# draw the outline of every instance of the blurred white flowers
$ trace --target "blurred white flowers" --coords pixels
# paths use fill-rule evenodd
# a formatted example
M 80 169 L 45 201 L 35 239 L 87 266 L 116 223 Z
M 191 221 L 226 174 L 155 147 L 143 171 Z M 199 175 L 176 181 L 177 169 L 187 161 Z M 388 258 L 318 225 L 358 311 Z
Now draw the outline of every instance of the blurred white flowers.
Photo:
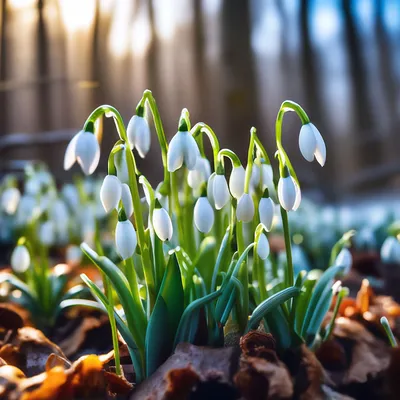
M 1 196 L 1 206 L 4 211 L 8 214 L 11 215 L 15 213 L 19 204 L 21 196 L 20 192 L 17 188 L 13 187 L 8 187 L 10 188 L 5 189 Z
M 28 250 L 26 246 L 24 245 L 19 245 L 14 248 L 14 249 L 11 256 L 11 266 L 14 271 L 18 273 L 24 273 L 29 268 L 31 261 L 30 255 Z

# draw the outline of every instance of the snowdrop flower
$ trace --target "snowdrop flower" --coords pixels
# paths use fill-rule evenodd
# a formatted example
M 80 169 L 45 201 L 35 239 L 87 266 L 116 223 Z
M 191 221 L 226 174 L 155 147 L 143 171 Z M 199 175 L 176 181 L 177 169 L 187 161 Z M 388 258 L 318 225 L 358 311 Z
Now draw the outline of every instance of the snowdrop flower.
M 71 266 L 77 266 L 80 264 L 82 257 L 82 251 L 79 246 L 75 245 L 71 245 L 67 247 L 66 252 L 66 263 Z
M 237 199 L 240 199 L 244 192 L 245 178 L 245 171 L 244 167 L 241 165 L 237 167 L 233 167 L 229 180 L 229 185 L 230 191 L 233 197 Z
M 180 168 L 184 163 L 189 170 L 195 169 L 197 160 L 200 154 L 196 141 L 188 131 L 178 131 L 172 139 L 169 145 L 167 156 L 167 166 L 169 172 L 173 172 Z
M 36 195 L 40 192 L 41 188 L 41 183 L 36 177 L 36 175 L 31 177 L 26 181 L 24 189 L 25 193 L 28 194 L 35 196 Z
M 400 243 L 395 237 L 389 236 L 391 237 L 387 237 L 383 243 L 380 254 L 381 254 L 381 258 L 383 262 L 388 263 L 400 263 Z
M 73 210 L 78 208 L 80 203 L 79 194 L 77 188 L 72 184 L 66 184 L 62 189 L 62 195 L 65 200 L 69 206 Z
M 125 213 L 128 219 L 132 216 L 133 212 L 133 202 L 131 192 L 129 187 L 127 184 L 123 183 L 121 186 L 121 198 Z
M 344 247 L 342 249 L 336 258 L 334 265 L 341 266 L 345 267 L 345 275 L 349 272 L 352 265 L 353 259 L 351 254 L 348 248 Z
M 307 161 L 312 162 L 315 157 L 318 162 L 321 166 L 324 166 L 326 159 L 326 147 L 323 139 L 320 133 L 316 127 L 311 123 L 303 124 L 299 135 L 299 144 L 300 150 L 303 156 Z
M 225 176 L 221 174 L 212 174 L 209 179 L 207 187 L 207 195 L 213 202 L 217 210 L 221 209 L 229 202 L 230 198 L 230 194 L 227 182 Z
M 1 204 L 2 208 L 7 214 L 11 215 L 15 213 L 18 207 L 18 205 L 20 201 L 21 196 L 20 192 L 17 188 L 13 187 L 9 187 L 11 188 L 6 188 L 1 197 Z
M 271 231 L 273 223 L 274 215 L 275 205 L 271 198 L 269 196 L 267 197 L 262 197 L 259 203 L 259 217 L 260 221 L 268 232 Z
M 272 166 L 269 164 L 262 163 L 260 169 L 260 183 L 263 191 L 267 188 L 270 190 L 274 189 L 273 177 L 273 173 Z
M 64 159 L 64 169 L 69 170 L 77 160 L 86 176 L 92 174 L 96 169 L 98 165 L 100 157 L 100 147 L 96 137 L 93 132 L 82 130 L 73 137 L 67 147 Z
M 42 244 L 46 246 L 50 246 L 53 244 L 54 240 L 55 233 L 55 229 L 53 221 L 49 220 L 40 225 L 39 230 L 39 239 Z
M 295 210 L 299 207 L 301 200 L 301 192 L 299 187 L 297 183 L 294 179 L 290 174 L 286 166 L 285 171 L 283 177 L 280 178 L 278 184 L 278 196 L 281 206 L 287 211 Z
M 153 212 L 152 222 L 155 232 L 161 241 L 171 240 L 173 233 L 173 228 L 171 220 L 169 215 L 167 211 L 163 208 L 162 208 L 160 203 L 156 200 L 156 207 Z
M 24 245 L 19 245 L 14 248 L 14 249 L 11 256 L 11 266 L 14 271 L 18 273 L 24 273 L 29 268 L 31 261 L 30 255 L 28 250 L 26 246 Z
M 150 127 L 146 119 L 142 116 L 138 115 L 134 115 L 130 120 L 127 127 L 127 135 L 130 146 L 132 150 L 136 147 L 137 150 L 141 158 L 144 158 L 150 149 L 151 139 Z
M 194 222 L 197 229 L 201 232 L 207 234 L 212 229 L 214 222 L 214 212 L 211 206 L 207 197 L 202 195 L 197 201 L 195 205 L 194 212 Z
M 203 183 L 207 182 L 207 181 L 211 174 L 211 169 L 210 164 L 207 158 L 198 157 L 196 163 L 195 168 L 189 171 L 188 176 L 188 185 L 193 189 L 199 188 Z
M 118 221 L 116 228 L 115 235 L 115 242 L 117 251 L 123 260 L 130 258 L 134 254 L 137 244 L 137 239 L 136 232 L 132 223 L 128 219 L 123 221 Z
M 250 194 L 246 193 L 244 193 L 239 200 L 237 205 L 236 216 L 239 221 L 248 222 L 249 222 L 253 219 L 255 210 L 254 207 L 254 203 L 252 198 Z
M 121 182 L 119 180 L 115 175 L 107 175 L 104 179 L 103 183 L 100 190 L 100 198 L 105 211 L 108 213 L 112 210 L 117 208 L 120 201 L 121 200 L 122 188 Z
M 24 195 L 21 199 L 17 210 L 16 217 L 16 224 L 20 226 L 26 224 L 39 214 L 40 210 L 34 197 L 29 195 Z
M 257 255 L 263 260 L 264 260 L 268 257 L 270 253 L 270 249 L 269 242 L 265 234 L 263 233 L 261 233 L 258 240 L 257 247 Z

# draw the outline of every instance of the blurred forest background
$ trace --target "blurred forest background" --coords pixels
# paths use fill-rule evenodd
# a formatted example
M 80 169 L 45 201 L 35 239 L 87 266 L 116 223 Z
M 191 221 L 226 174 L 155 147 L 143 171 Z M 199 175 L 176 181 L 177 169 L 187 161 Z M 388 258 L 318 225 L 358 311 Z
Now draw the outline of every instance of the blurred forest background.
M 274 121 L 281 101 L 290 99 L 300 103 L 320 130 L 327 143 L 327 162 L 324 168 L 303 161 L 298 148 L 299 120 L 292 114 L 285 119 L 284 140 L 304 188 L 317 198 L 329 201 L 338 201 L 359 194 L 393 191 L 400 189 L 400 101 L 400 0 L 64 0 L 0 0 L 0 173 L 18 169 L 27 160 L 44 160 L 60 180 L 71 179 L 72 174 L 62 171 L 62 162 L 67 141 L 82 125 L 91 110 L 104 102 L 116 106 L 128 122 L 144 89 L 151 89 L 158 103 L 168 138 L 175 133 L 180 110 L 187 106 L 194 123 L 200 120 L 212 126 L 221 139 L 221 147 L 229 146 L 245 161 L 250 126 L 256 126 L 268 150 L 272 153 L 274 146 Z M 154 134 L 151 154 L 138 165 L 156 183 L 162 176 L 160 157 Z M 109 149 L 118 137 L 112 124 L 108 119 L 105 123 L 103 149 Z M 104 150 L 100 169 L 106 170 L 106 154 Z

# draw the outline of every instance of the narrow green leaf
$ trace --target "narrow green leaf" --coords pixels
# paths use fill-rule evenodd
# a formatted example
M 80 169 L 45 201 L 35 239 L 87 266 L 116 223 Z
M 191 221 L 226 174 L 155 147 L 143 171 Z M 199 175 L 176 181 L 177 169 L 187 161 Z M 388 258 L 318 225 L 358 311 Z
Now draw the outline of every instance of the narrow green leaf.
M 326 330 L 323 341 L 327 341 L 330 337 L 333 331 L 335 324 L 336 319 L 342 300 L 349 295 L 349 289 L 346 287 L 342 287 L 339 291 L 338 295 L 337 296 L 336 302 L 332 316 L 331 320 L 326 329 Z
M 334 265 L 336 259 L 342 248 L 349 245 L 350 243 L 350 239 L 356 234 L 356 230 L 350 230 L 346 232 L 342 235 L 342 236 L 335 244 L 332 249 L 330 258 L 329 263 L 329 265 Z
M 280 292 L 273 295 L 267 299 L 262 302 L 254 311 L 249 320 L 246 329 L 246 333 L 253 329 L 257 329 L 262 318 L 267 314 L 291 298 L 298 295 L 300 291 L 298 288 L 293 286 L 285 289 Z
M 313 289 L 317 280 L 311 279 L 305 281 L 299 295 L 296 299 L 293 308 L 295 312 L 294 328 L 296 333 L 300 335 L 309 302 L 312 295 Z
M 229 253 L 230 244 L 231 240 L 231 231 L 230 227 L 228 227 L 226 232 L 221 243 L 216 262 L 214 266 L 211 283 L 211 287 L 210 290 L 211 292 L 215 291 L 218 274 L 221 268 L 221 267 L 225 262 L 226 258 Z
M 37 298 L 36 297 L 32 292 L 28 285 L 23 282 L 19 279 L 13 275 L 9 273 L 1 272 L 0 275 L 0 283 L 7 282 L 15 288 L 21 291 L 28 298 L 32 300 L 30 301 L 37 302 Z

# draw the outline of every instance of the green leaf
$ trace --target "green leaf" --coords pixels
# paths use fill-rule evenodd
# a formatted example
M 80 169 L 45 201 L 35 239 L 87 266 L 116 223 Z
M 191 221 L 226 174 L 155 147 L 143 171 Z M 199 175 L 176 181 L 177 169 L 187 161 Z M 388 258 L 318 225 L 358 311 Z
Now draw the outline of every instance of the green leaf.
M 150 318 L 146 334 L 145 346 L 146 350 L 146 376 L 148 377 L 153 374 L 160 365 L 167 359 L 171 352 L 171 343 L 172 339 L 170 335 L 171 330 L 167 329 L 169 321 L 168 318 L 168 310 L 167 305 L 162 296 L 163 295 L 159 295 Z
M 246 333 L 253 329 L 257 329 L 262 319 L 267 314 L 291 298 L 298 295 L 300 291 L 298 288 L 293 286 L 285 289 L 273 295 L 267 299 L 262 302 L 254 311 L 249 320 L 246 329 Z
M 29 286 L 13 275 L 9 273 L 1 272 L 0 275 L 0 283 L 7 282 L 15 288 L 19 290 L 28 298 L 33 302 L 37 303 L 37 299 L 35 295 L 31 290 Z
M 184 311 L 181 318 L 177 331 L 174 342 L 174 349 L 178 343 L 185 341 L 189 327 L 190 321 L 194 313 L 200 310 L 200 308 L 206 305 L 217 298 L 222 294 L 222 290 L 218 290 L 192 302 Z
M 300 291 L 300 295 L 296 297 L 293 301 L 292 306 L 290 313 L 290 323 L 293 327 L 294 325 L 296 312 L 297 304 L 300 298 L 301 294 L 301 292 Z M 303 271 L 300 271 L 296 278 L 295 284 L 294 286 L 301 290 L 302 285 L 305 277 L 306 277 L 307 273 L 305 270 L 301 270 Z
M 211 287 L 210 290 L 211 292 L 215 291 L 216 287 L 217 277 L 222 265 L 225 263 L 226 258 L 229 253 L 229 251 L 231 243 L 231 230 L 229 226 L 223 238 L 218 254 L 216 262 L 214 266 L 211 283 Z
M 295 332 L 300 335 L 309 302 L 312 295 L 313 289 L 317 281 L 313 279 L 309 279 L 304 282 L 299 295 L 295 300 L 293 307 L 295 312 L 294 327 Z
M 129 329 L 135 341 L 140 349 L 144 349 L 144 343 L 146 328 L 146 322 L 145 318 L 141 312 L 135 312 L 136 305 L 129 288 L 129 284 L 126 278 L 119 268 L 107 258 L 103 256 L 100 256 L 90 248 L 87 244 L 83 243 L 81 246 L 82 251 L 86 254 L 109 279 L 114 287 L 125 313 Z
M 158 237 L 155 233 L 153 238 L 154 244 L 153 248 L 154 262 L 155 269 L 156 287 L 156 292 L 157 294 L 162 281 L 166 266 L 165 257 L 163 249 L 163 243 Z
M 200 272 L 202 276 L 207 289 L 210 290 L 213 273 L 213 267 L 215 263 L 215 253 L 216 241 L 214 237 L 207 237 L 201 242 L 199 251 L 193 264 Z
M 343 272 L 344 268 L 343 266 L 331 266 L 325 271 L 317 282 L 315 286 L 309 302 L 307 308 L 302 327 L 300 335 L 304 338 L 307 332 L 310 322 L 320 300 L 326 288 L 331 289 L 333 279 L 341 272 Z
M 346 287 L 342 287 L 339 292 L 337 296 L 335 307 L 332 316 L 331 320 L 326 329 L 326 330 L 323 341 L 327 341 L 330 337 L 333 331 L 335 324 L 336 319 L 342 300 L 349 295 L 349 289 Z

